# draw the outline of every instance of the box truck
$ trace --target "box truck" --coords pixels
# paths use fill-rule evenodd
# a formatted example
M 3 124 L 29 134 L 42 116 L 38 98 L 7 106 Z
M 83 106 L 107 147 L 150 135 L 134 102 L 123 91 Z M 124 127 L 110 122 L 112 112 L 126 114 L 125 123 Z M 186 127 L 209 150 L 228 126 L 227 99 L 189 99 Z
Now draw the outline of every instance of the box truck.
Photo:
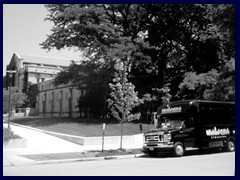
M 228 151 L 235 151 L 235 102 L 229 102 L 208 101 L 202 100 L 184 100 L 169 103 L 158 108 L 154 121 L 154 128 L 144 133 L 144 139 L 143 152 L 151 156 L 157 156 L 159 152 L 167 151 L 171 151 L 173 155 L 178 157 L 183 156 L 188 149 L 197 148 L 201 149 L 208 148 L 216 148 L 220 147 Z

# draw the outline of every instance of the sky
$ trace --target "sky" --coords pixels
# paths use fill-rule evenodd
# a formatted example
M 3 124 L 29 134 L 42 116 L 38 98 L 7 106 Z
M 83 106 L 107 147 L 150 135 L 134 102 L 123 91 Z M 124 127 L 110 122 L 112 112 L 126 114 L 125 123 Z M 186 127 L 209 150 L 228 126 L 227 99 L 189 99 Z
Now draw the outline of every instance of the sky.
M 48 12 L 46 8 L 45 8 L 43 4 L 3 4 L 3 75 L 7 74 L 6 73 L 6 65 L 8 65 L 14 53 L 20 54 L 39 56 L 58 58 L 67 59 L 72 59 L 76 60 L 80 57 L 80 53 L 73 50 L 63 50 L 59 51 L 54 49 L 50 51 L 45 50 L 41 48 L 39 44 L 45 40 L 47 36 L 46 35 L 51 33 L 51 29 L 53 25 L 53 22 L 43 20 L 47 17 Z

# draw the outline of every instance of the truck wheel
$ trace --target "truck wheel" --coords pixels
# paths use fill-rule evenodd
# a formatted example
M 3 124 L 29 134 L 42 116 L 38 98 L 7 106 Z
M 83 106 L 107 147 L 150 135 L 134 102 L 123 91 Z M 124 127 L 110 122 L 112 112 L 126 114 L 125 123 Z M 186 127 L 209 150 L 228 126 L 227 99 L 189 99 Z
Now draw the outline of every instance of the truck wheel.
M 180 142 L 176 142 L 173 147 L 173 154 L 175 157 L 179 157 L 183 156 L 185 152 L 185 148 L 183 144 Z
M 235 143 L 233 139 L 229 139 L 227 142 L 226 150 L 229 152 L 231 152 L 235 151 Z
M 158 152 L 154 151 L 149 151 L 148 154 L 150 157 L 156 157 L 158 154 Z

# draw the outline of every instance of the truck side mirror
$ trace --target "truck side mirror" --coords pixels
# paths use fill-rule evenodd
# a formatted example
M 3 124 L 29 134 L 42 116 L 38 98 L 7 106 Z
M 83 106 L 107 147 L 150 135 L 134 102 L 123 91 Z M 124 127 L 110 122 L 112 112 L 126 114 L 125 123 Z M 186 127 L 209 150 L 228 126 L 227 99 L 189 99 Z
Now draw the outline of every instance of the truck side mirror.
M 183 122 L 180 127 L 180 130 L 182 130 L 186 129 L 186 126 L 184 122 Z
M 158 125 L 157 112 L 154 112 L 152 117 L 153 119 L 154 124 L 154 128 L 157 128 Z

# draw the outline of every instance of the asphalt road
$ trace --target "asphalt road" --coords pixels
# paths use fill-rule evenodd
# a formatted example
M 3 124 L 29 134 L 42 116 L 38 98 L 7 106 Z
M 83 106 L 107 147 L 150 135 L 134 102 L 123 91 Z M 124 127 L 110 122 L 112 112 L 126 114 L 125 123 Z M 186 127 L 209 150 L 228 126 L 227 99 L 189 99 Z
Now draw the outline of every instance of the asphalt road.
M 66 163 L 50 164 L 32 165 L 18 166 L 4 167 L 3 172 L 3 176 L 233 176 L 235 167 L 235 152 L 229 153 L 220 153 L 206 154 L 190 155 L 179 158 L 175 158 L 167 156 L 152 158 L 147 156 L 131 159 L 117 159 L 113 160 L 91 161 L 76 162 Z

